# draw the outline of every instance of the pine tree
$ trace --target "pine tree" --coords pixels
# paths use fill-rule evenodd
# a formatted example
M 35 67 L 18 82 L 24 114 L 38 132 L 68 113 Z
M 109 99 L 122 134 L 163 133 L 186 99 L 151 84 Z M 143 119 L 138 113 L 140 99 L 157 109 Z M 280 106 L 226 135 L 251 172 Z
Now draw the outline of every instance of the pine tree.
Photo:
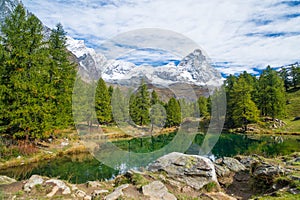
M 54 108 L 51 108 L 52 112 L 52 116 L 56 116 L 52 119 L 55 123 L 55 126 L 63 128 L 67 127 L 73 123 L 72 108 L 72 98 L 73 86 L 76 76 L 75 65 L 69 61 L 69 54 L 66 49 L 66 33 L 63 28 L 61 24 L 57 24 L 55 29 L 52 29 L 49 41 L 49 53 L 51 60 L 51 62 L 48 68 L 48 82 L 50 87 L 52 91 L 49 90 L 50 93 L 47 94 L 47 98 L 51 98 L 54 104 Z
M 4 25 L 0 28 L 3 35 L 0 42 L 3 46 L 4 59 L 2 64 L 3 68 L 3 74 L 1 82 L 5 88 L 4 91 L 5 91 L 2 103 L 5 105 L 5 109 L 1 114 L 3 125 L 6 131 L 10 133 L 13 137 L 38 138 L 43 137 L 43 134 L 50 129 L 49 123 L 43 120 L 48 115 L 42 102 L 44 99 L 44 91 L 39 87 L 44 85 L 44 81 L 43 78 L 45 74 L 42 63 L 47 64 L 48 57 L 47 59 L 42 33 L 43 27 L 40 21 L 32 14 L 27 15 L 25 10 L 22 5 L 18 5 L 10 17 L 6 18 Z
M 260 93 L 259 98 L 259 102 L 258 106 L 263 116 L 271 116 L 272 118 L 281 117 L 285 116 L 285 109 L 286 103 L 285 90 L 283 81 L 277 73 L 276 71 L 272 70 L 270 66 L 268 66 L 263 72 L 260 77 L 259 80 L 259 89 Z
M 62 125 L 68 125 L 72 122 L 71 107 L 71 99 L 75 70 L 68 60 L 65 45 L 65 35 L 61 26 L 57 34 L 52 33 L 48 42 L 45 40 L 43 34 L 43 25 L 34 15 L 26 13 L 22 5 L 18 5 L 12 14 L 6 19 L 4 25 L 0 28 L 3 35 L 0 39 L 1 47 L 0 63 L 1 69 L 0 87 L 1 89 L 1 105 L 6 108 L 1 110 L 1 123 L 2 131 L 8 133 L 13 137 L 31 139 L 36 139 L 49 136 L 54 129 Z M 58 39 L 54 40 L 53 36 L 58 36 Z
M 284 81 L 284 85 L 286 92 L 292 84 L 291 80 L 289 78 L 290 74 L 286 68 L 282 68 L 280 72 L 280 75 L 282 79 Z
M 139 110 L 137 104 L 137 98 L 136 94 L 131 94 L 129 102 L 129 110 L 131 121 L 136 124 L 140 123 L 139 122 Z
M 181 123 L 181 109 L 179 104 L 177 100 L 173 97 L 168 101 L 168 105 L 167 103 L 166 108 L 167 120 L 166 127 L 168 127 L 179 126 Z
M 234 84 L 236 84 L 237 80 L 237 77 L 232 75 L 229 75 L 226 79 L 224 83 L 225 87 L 227 103 L 226 114 L 226 126 L 230 128 L 234 126 L 233 117 L 233 107 L 234 105 L 231 100 L 232 92 Z M 210 98 L 209 99 L 210 101 Z
M 130 114 L 129 113 L 129 106 L 127 102 L 128 101 L 124 95 L 122 93 L 119 87 L 118 87 L 113 90 L 113 92 L 111 102 L 112 108 L 112 112 L 113 120 L 118 123 L 120 124 L 124 124 L 130 121 L 129 119 Z
M 133 101 L 136 107 L 136 112 L 131 115 L 132 117 L 133 115 L 135 120 L 134 122 L 139 125 L 141 126 L 144 125 L 148 125 L 150 121 L 150 105 L 151 107 L 150 97 L 149 93 L 147 89 L 147 85 L 142 81 L 140 86 L 136 94 L 134 101 Z
M 151 94 L 151 105 L 156 105 L 154 104 L 160 103 L 160 101 L 158 95 L 154 89 Z
M 203 117 L 209 116 L 208 115 L 208 101 L 206 97 L 202 96 L 200 96 L 197 101 L 200 112 L 200 116 Z
M 111 122 L 112 111 L 111 104 L 111 100 L 108 89 L 105 82 L 101 77 L 98 81 L 98 82 L 95 95 L 95 108 L 98 121 L 101 124 L 107 124 Z
M 294 88 L 296 88 L 300 83 L 300 68 L 293 65 L 291 68 L 292 83 Z
M 150 110 L 150 117 L 152 128 L 155 126 L 159 127 L 163 127 L 165 123 L 166 118 L 166 114 L 165 109 L 162 104 L 162 103 L 159 98 L 158 95 L 154 89 L 151 94 L 151 104 L 152 106 Z
M 232 102 L 231 101 L 232 107 L 232 118 L 235 126 L 240 126 L 244 127 L 244 130 L 247 130 L 247 124 L 252 123 L 258 122 L 259 112 L 255 104 L 252 100 L 251 97 L 251 93 L 253 89 L 245 77 L 241 76 L 238 80 L 233 86 L 230 98 Z

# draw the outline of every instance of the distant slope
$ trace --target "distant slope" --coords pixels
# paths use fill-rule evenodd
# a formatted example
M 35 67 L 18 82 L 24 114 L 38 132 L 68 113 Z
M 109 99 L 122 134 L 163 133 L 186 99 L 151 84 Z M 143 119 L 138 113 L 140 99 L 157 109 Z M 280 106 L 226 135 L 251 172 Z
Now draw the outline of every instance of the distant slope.
M 288 92 L 287 95 L 287 99 L 289 102 L 289 104 L 287 106 L 287 117 L 290 119 L 294 119 L 296 117 L 300 117 L 300 89 L 296 90 L 293 90 Z M 300 124 L 300 121 L 299 122 Z

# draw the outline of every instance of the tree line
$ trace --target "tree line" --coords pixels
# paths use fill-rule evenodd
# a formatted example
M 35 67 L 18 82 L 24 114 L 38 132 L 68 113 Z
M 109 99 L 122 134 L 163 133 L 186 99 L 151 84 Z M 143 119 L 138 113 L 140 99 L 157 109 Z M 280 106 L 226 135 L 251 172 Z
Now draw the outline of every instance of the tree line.
M 246 72 L 243 73 L 238 76 L 231 75 L 227 77 L 224 84 L 227 98 L 227 107 L 226 126 L 229 128 L 240 127 L 244 127 L 245 131 L 247 128 L 247 124 L 260 122 L 261 117 L 282 118 L 286 117 L 286 106 L 287 102 L 286 93 L 289 89 L 297 88 L 299 85 L 300 71 L 300 67 L 292 67 L 291 71 L 288 72 L 284 67 L 278 72 L 269 66 L 261 73 L 259 77 L 254 76 Z
M 75 65 L 69 61 L 70 54 L 66 49 L 66 34 L 61 24 L 52 29 L 49 37 L 46 39 L 43 33 L 44 28 L 41 22 L 35 15 L 26 12 L 22 5 L 18 5 L 12 14 L 6 18 L 4 23 L 1 27 L 0 50 L 0 134 L 11 138 L 24 139 L 36 139 L 48 137 L 52 135 L 56 129 L 63 129 L 73 124 L 72 111 L 72 91 L 76 73 Z
M 183 99 L 176 99 L 175 97 L 171 97 L 168 101 L 165 102 L 160 99 L 155 89 L 149 90 L 146 83 L 142 80 L 140 85 L 136 91 L 122 92 L 119 87 L 114 88 L 111 86 L 107 86 L 101 77 L 97 83 L 97 87 L 95 95 L 95 109 L 98 122 L 103 125 L 112 124 L 116 122 L 121 123 L 123 122 L 129 124 L 141 126 L 151 125 L 159 127 L 175 127 L 180 125 L 185 118 L 192 117 L 196 117 L 199 112 L 199 107 L 201 110 L 201 116 L 205 117 L 209 115 L 208 106 L 209 108 L 208 98 L 204 97 L 199 97 L 198 101 L 194 102 L 190 102 Z
M 152 124 L 159 126 L 169 127 L 178 126 L 182 123 L 183 119 L 190 117 L 200 117 L 209 118 L 212 110 L 218 108 L 212 108 L 212 100 L 214 96 L 218 96 L 218 91 L 216 91 L 209 97 L 200 96 L 196 102 L 191 102 L 184 99 L 177 99 L 173 97 L 166 102 L 161 101 L 154 89 L 151 93 L 143 81 L 136 91 L 127 96 L 122 94 L 119 88 L 114 89 L 110 85 L 109 90 L 101 78 L 97 86 L 96 100 L 96 109 L 98 121 L 102 124 L 114 123 L 113 117 L 118 121 L 126 121 L 141 126 Z M 298 88 L 299 84 L 294 81 L 299 79 L 300 72 L 297 76 L 289 77 L 289 83 L 294 83 L 287 88 L 284 77 L 282 75 L 283 71 L 276 72 L 269 65 L 258 77 L 245 72 L 237 76 L 233 75 L 229 75 L 224 82 L 227 104 L 225 126 L 229 128 L 243 127 L 245 131 L 248 124 L 260 122 L 263 117 L 282 118 L 286 117 L 286 106 L 287 102 L 286 93 L 286 89 Z M 293 70 L 299 72 L 299 67 Z M 107 102 L 111 101 L 111 105 Z M 116 92 L 116 95 L 111 95 Z

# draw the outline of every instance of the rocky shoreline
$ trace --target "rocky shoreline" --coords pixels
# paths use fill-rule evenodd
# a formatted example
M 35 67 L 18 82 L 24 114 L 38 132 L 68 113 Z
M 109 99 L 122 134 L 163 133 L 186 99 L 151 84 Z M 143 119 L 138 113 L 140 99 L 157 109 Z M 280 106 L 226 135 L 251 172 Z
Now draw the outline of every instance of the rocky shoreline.
M 8 177 L 0 176 L 0 199 L 85 199 L 83 200 L 96 199 L 114 200 L 121 199 L 151 199 L 155 200 L 196 199 L 230 199 L 266 199 L 279 197 L 285 197 L 282 199 L 295 199 L 300 198 L 300 154 L 296 153 L 292 155 L 278 158 L 270 159 L 264 158 L 256 155 L 250 156 L 237 156 L 233 158 L 229 157 L 220 158 L 213 162 L 207 158 L 194 155 L 188 155 L 174 152 L 158 159 L 152 163 L 144 171 L 138 171 L 130 170 L 126 174 L 118 176 L 113 180 L 100 182 L 98 181 L 89 181 L 84 184 L 72 184 L 62 180 L 34 175 L 30 179 L 23 181 L 17 181 Z

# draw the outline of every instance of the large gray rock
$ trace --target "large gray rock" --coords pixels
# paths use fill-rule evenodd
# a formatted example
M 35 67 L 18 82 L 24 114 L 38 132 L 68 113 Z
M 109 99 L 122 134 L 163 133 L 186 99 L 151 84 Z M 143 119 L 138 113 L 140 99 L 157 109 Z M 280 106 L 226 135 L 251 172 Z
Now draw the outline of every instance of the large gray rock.
M 153 172 L 162 171 L 167 172 L 167 177 L 181 182 L 195 189 L 199 190 L 205 185 L 211 182 L 215 182 L 218 183 L 215 171 L 214 164 L 207 158 L 196 155 L 186 155 L 181 153 L 173 152 L 158 159 L 154 162 L 148 166 L 148 170 Z
M 129 184 L 125 184 L 123 185 L 122 185 L 118 187 L 110 194 L 104 197 L 104 200 L 116 200 L 125 194 L 123 192 L 122 190 L 128 188 L 129 186 Z
M 33 187 L 37 185 L 43 184 L 44 180 L 41 176 L 37 175 L 32 175 L 25 185 L 24 186 L 24 191 L 26 192 L 30 192 Z
M 150 197 L 150 200 L 177 200 L 177 199 L 173 194 L 169 193 L 167 188 L 166 187 L 162 182 L 158 181 L 155 181 L 151 183 L 142 187 L 143 194 Z
M 0 185 L 5 185 L 8 184 L 6 185 L 16 182 L 16 180 L 6 176 L 0 176 Z
M 49 179 L 51 180 L 47 180 L 46 183 L 46 184 L 50 184 L 55 186 L 59 189 L 56 191 L 61 190 L 62 192 L 62 194 L 67 195 L 67 194 L 71 194 L 71 190 L 70 187 L 67 186 L 63 181 L 55 179 Z M 57 192 L 51 191 L 55 194 Z M 53 190 L 55 188 L 54 186 Z
M 237 199 L 221 192 L 213 192 L 211 193 L 206 193 L 201 195 L 202 198 L 201 199 L 219 200 L 235 200 Z
M 273 180 L 274 178 L 285 174 L 285 169 L 278 165 L 279 166 L 277 166 L 265 163 L 264 163 L 260 165 L 255 167 L 256 168 L 252 169 L 253 173 L 252 174 L 255 178 L 263 180 Z
M 229 170 L 234 172 L 238 172 L 246 170 L 246 167 L 236 159 L 228 157 L 223 157 L 225 158 L 221 158 L 217 160 L 216 159 L 216 164 L 226 166 Z

